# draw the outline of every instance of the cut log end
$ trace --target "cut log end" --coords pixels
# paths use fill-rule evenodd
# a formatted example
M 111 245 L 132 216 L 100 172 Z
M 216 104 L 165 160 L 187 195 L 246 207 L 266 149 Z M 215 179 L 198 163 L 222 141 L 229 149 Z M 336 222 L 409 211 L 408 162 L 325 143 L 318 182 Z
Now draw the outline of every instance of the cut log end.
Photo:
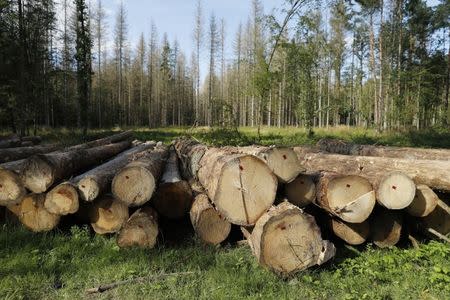
M 410 205 L 406 209 L 409 214 L 413 216 L 420 217 L 424 217 L 430 214 L 436 207 L 438 203 L 439 199 L 432 189 L 425 185 L 418 185 L 416 189 L 415 197 Z
M 201 240 L 208 244 L 215 245 L 219 244 L 225 240 L 229 236 L 231 229 L 231 224 L 226 220 L 219 213 L 210 203 L 207 195 L 203 194 L 197 195 L 190 211 L 190 219 L 196 233 Z
M 22 180 L 26 188 L 35 193 L 42 193 L 46 191 L 54 183 L 53 168 L 50 162 L 42 155 L 36 155 L 26 160 L 22 174 Z
M 96 233 L 101 234 L 114 233 L 119 231 L 123 225 L 127 220 L 129 216 L 128 211 L 128 207 L 124 204 L 116 199 L 110 196 L 105 196 L 97 201 L 91 208 L 90 213 L 90 219 L 91 225 Z
M 76 188 L 71 184 L 66 182 L 58 185 L 49 192 L 47 193 L 45 201 L 45 208 L 50 212 L 59 215 L 65 215 L 72 214 L 78 211 L 79 206 L 79 202 L 78 195 Z
M 223 166 L 221 175 L 215 195 L 212 199 L 218 210 L 232 223 L 239 225 L 253 225 L 266 210 L 273 204 L 275 197 L 277 185 L 277 179 L 266 165 L 259 159 L 250 155 L 246 155 L 235 158 L 229 161 Z
M 374 244 L 381 248 L 390 247 L 394 246 L 399 242 L 401 234 L 402 226 L 402 214 L 398 211 L 382 209 L 371 217 L 372 241 L 373 239 Z
M 34 232 L 42 232 L 49 231 L 55 228 L 59 222 L 60 216 L 47 211 L 44 205 L 45 198 L 45 194 L 31 194 L 26 196 L 25 196 L 19 206 L 12 210 L 16 214 L 23 225 L 30 230 Z
M 433 229 L 441 234 L 446 235 L 450 233 L 450 207 L 440 200 L 439 199 L 437 205 L 435 208 L 430 214 L 423 218 L 423 223 L 424 227 Z
M 120 231 L 120 232 L 117 238 L 117 243 L 119 247 L 124 248 L 131 247 L 152 248 L 156 245 L 157 237 L 159 232 L 158 221 L 157 213 L 153 209 L 149 207 L 145 207 L 138 210 L 134 213 L 131 216 Z
M 79 192 L 80 198 L 87 202 L 91 202 L 93 201 L 99 196 L 100 190 L 98 183 L 92 178 L 88 176 L 83 178 L 77 183 L 77 188 Z
M 0 205 L 7 206 L 16 204 L 20 202 L 22 198 L 26 193 L 26 191 L 19 176 L 15 172 L 8 170 L 0 169 Z
M 412 179 L 407 175 L 401 172 L 391 172 L 382 178 L 382 179 L 378 185 L 377 192 L 377 199 L 379 204 L 387 208 L 396 210 L 403 209 L 410 205 L 415 197 L 416 187 Z
M 181 218 L 186 215 L 189 211 L 191 207 L 193 199 L 191 189 L 189 185 L 186 181 L 178 181 L 176 182 L 169 182 L 160 184 L 158 188 L 152 201 L 153 205 L 159 214 L 171 219 L 176 219 Z
M 112 191 L 116 198 L 130 206 L 139 206 L 149 201 L 155 189 L 155 179 L 151 172 L 143 167 L 137 166 L 128 166 L 117 173 L 112 182 Z
M 368 221 L 361 223 L 349 223 L 336 219 L 331 219 L 331 227 L 335 235 L 347 243 L 351 245 L 359 245 L 364 243 L 368 239 L 370 232 L 370 225 Z
M 279 148 L 275 147 L 263 154 L 264 158 L 266 162 L 269 167 L 277 177 L 280 182 L 285 183 L 291 182 L 293 180 L 298 176 L 300 172 L 305 170 L 300 166 L 300 164 L 296 154 L 292 148 Z
M 315 200 L 316 193 L 316 189 L 315 184 L 311 176 L 305 175 L 300 175 L 293 181 L 287 184 L 285 187 L 286 196 L 289 202 L 301 208 L 306 206 L 311 203 Z

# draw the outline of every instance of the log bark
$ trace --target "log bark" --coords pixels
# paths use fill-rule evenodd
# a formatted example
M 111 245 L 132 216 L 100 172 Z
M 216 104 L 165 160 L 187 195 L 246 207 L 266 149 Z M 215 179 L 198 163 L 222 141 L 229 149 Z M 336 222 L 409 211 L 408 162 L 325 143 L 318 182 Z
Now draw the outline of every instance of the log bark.
M 260 264 L 280 274 L 287 275 L 297 272 L 318 264 L 322 264 L 334 256 L 335 252 L 334 245 L 328 241 L 322 239 L 320 231 L 313 217 L 305 213 L 297 207 L 287 202 L 283 202 L 277 206 L 273 207 L 257 221 L 251 235 L 245 228 L 243 231 L 246 236 L 253 253 Z
M 138 206 L 142 205 L 150 200 L 155 190 L 156 185 L 162 173 L 165 161 L 167 160 L 168 151 L 167 147 L 160 145 L 150 151 L 145 151 L 139 154 L 134 161 L 128 164 L 115 175 L 112 182 L 112 192 L 115 196 L 118 199 L 129 206 Z
M 0 149 L 0 163 L 3 163 L 12 161 L 16 161 L 22 159 L 27 158 L 33 155 L 39 154 L 43 154 L 55 151 L 63 147 L 57 144 L 50 144 L 48 145 L 43 145 L 26 147 L 8 148 L 4 149 Z
M 55 228 L 58 224 L 60 219 L 60 215 L 53 214 L 47 211 L 44 206 L 45 194 L 29 194 L 22 198 L 22 201 L 19 203 L 14 205 L 8 206 L 8 209 L 16 215 L 19 219 L 22 224 L 28 229 L 34 232 L 42 232 L 49 231 Z
M 229 236 L 231 229 L 231 223 L 226 220 L 213 206 L 210 202 L 206 194 L 197 194 L 190 210 L 190 220 L 197 235 L 205 244 L 217 245 L 224 241 Z
M 96 200 L 90 208 L 89 216 L 92 227 L 96 233 L 101 234 L 114 233 L 119 231 L 128 219 L 129 215 L 128 209 L 127 205 L 118 200 L 111 196 L 106 195 Z
M 351 245 L 358 245 L 362 244 L 369 238 L 370 232 L 370 224 L 368 220 L 361 223 L 350 223 L 334 218 L 330 220 L 331 228 L 334 234 L 341 239 L 347 243 Z
M 26 188 L 36 193 L 41 192 L 45 192 L 51 186 L 58 181 L 71 176 L 88 167 L 98 164 L 107 159 L 121 152 L 130 147 L 131 142 L 127 141 L 123 141 L 115 144 L 111 144 L 87 149 L 78 150 L 74 150 L 66 152 L 58 152 L 42 155 L 37 155 L 27 159 L 24 164 L 21 176 L 23 182 Z
M 113 178 L 115 174 L 133 160 L 133 158 L 141 152 L 151 149 L 153 149 L 156 144 L 155 142 L 146 142 L 121 153 L 109 161 L 93 169 L 74 178 L 72 182 L 77 188 L 81 199 L 90 202 L 96 199 L 100 195 L 106 192 L 110 187 Z
M 162 177 L 153 199 L 152 203 L 158 213 L 170 219 L 177 219 L 186 215 L 190 210 L 193 200 L 192 191 L 188 182 L 181 179 L 180 172 L 179 172 L 177 155 L 175 150 L 171 149 L 169 152 L 169 157 L 166 163 Z
M 429 228 L 433 229 L 441 234 L 446 235 L 450 233 L 450 207 L 444 202 L 439 200 L 434 210 L 428 215 L 422 219 L 422 227 L 425 229 Z
M 266 164 L 254 156 L 240 153 L 236 147 L 210 148 L 188 139 L 182 139 L 175 142 L 175 147 L 182 161 L 183 168 L 188 175 L 199 181 L 205 189 L 208 196 L 214 204 L 218 211 L 230 222 L 234 224 L 246 226 L 253 225 L 261 215 L 269 209 L 274 202 L 277 186 L 277 179 Z
M 285 185 L 285 193 L 287 198 L 289 202 L 301 208 L 307 206 L 315 200 L 316 194 L 316 188 L 313 176 L 304 174 L 300 174 L 296 179 L 289 183 Z
M 419 185 L 416 187 L 416 191 L 414 199 L 410 205 L 405 209 L 410 215 L 418 217 L 424 217 L 430 214 L 436 207 L 438 203 L 439 199 L 435 192 L 426 185 Z
M 318 153 L 311 153 L 309 148 L 297 147 L 295 149 L 303 166 L 305 166 L 308 172 L 326 171 L 349 175 L 356 175 L 365 177 L 371 182 L 376 192 L 377 200 L 380 204 L 390 209 L 402 209 L 408 206 L 413 201 L 416 189 L 414 183 L 419 184 L 430 184 L 429 186 L 435 188 L 450 189 L 450 162 L 446 170 L 447 163 L 442 161 L 422 161 L 418 160 L 413 162 L 407 160 L 376 157 L 352 156 Z
M 403 216 L 400 211 L 381 209 L 375 213 L 371 217 L 371 221 L 370 225 L 372 233 L 372 239 L 375 245 L 381 248 L 391 247 L 397 244 L 400 241 L 403 220 Z
M 133 132 L 130 130 L 131 131 L 127 131 L 119 133 L 99 139 L 87 142 L 82 144 L 71 146 L 63 150 L 66 151 L 70 151 L 79 150 L 97 147 L 121 142 L 126 140 L 130 140 L 133 136 Z
M 275 147 L 253 146 L 246 147 L 240 147 L 238 148 L 240 152 L 256 156 L 262 160 L 267 164 L 269 168 L 278 178 L 279 182 L 284 183 L 288 183 L 292 181 L 304 170 L 301 166 L 295 153 L 292 148 L 284 147 Z
M 117 237 L 117 243 L 119 247 L 124 248 L 132 247 L 136 246 L 142 248 L 146 248 L 150 249 L 155 247 L 156 242 L 159 231 L 158 220 L 158 216 L 155 210 L 150 207 L 145 207 L 139 209 L 131 215 L 131 216 L 126 222 Z
M 318 177 L 317 182 L 315 203 L 329 213 L 340 218 L 344 221 L 351 223 L 363 223 L 371 214 L 376 202 L 375 193 L 372 186 L 368 180 L 361 176 L 349 175 L 342 175 L 334 173 L 322 172 Z
M 400 147 L 377 146 L 373 145 L 363 145 L 346 142 L 342 140 L 328 139 L 322 139 L 317 143 L 317 147 L 322 151 L 345 155 L 368 156 L 395 158 L 421 160 L 441 160 L 450 161 L 450 149 L 426 149 L 422 148 Z

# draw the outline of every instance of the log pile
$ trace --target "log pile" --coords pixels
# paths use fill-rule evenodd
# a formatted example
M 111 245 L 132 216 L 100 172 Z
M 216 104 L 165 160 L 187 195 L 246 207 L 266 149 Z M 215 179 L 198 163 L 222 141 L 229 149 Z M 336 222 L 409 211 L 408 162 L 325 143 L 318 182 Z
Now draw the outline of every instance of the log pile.
M 278 274 L 285 276 L 328 261 L 340 250 L 333 245 L 343 243 L 356 246 L 368 242 L 380 247 L 391 247 L 401 242 L 406 233 L 409 237 L 420 234 L 443 239 L 450 233 L 450 209 L 440 196 L 442 192 L 450 192 L 450 159 L 444 160 L 447 151 L 403 148 L 396 149 L 346 145 L 341 142 L 322 141 L 315 147 L 280 148 L 275 146 L 211 147 L 189 138 L 179 138 L 169 146 L 153 142 L 129 142 L 132 132 L 124 132 L 113 136 L 62 149 L 56 146 L 34 146 L 34 150 L 25 155 L 22 147 L 0 150 L 17 159 L 0 165 L 0 205 L 4 206 L 28 229 L 38 233 L 51 230 L 71 216 L 87 220 L 96 234 L 114 235 L 119 248 L 139 247 L 152 248 L 164 240 L 164 227 L 167 221 L 186 225 L 183 220 L 189 220 L 191 228 L 202 243 L 215 246 L 231 242 L 231 235 L 241 232 L 259 263 Z

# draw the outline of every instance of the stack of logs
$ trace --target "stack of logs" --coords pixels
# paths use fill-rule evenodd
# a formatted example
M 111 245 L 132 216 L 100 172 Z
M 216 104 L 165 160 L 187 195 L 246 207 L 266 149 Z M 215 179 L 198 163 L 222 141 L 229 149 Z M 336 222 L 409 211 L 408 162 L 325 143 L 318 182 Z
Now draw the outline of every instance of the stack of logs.
M 450 208 L 433 190 L 450 192 L 450 150 L 435 150 L 354 145 L 334 140 L 322 140 L 314 147 L 210 147 L 188 138 L 179 138 L 168 147 L 161 143 L 130 141 L 132 132 L 124 132 L 106 138 L 66 148 L 56 145 L 0 149 L 0 205 L 6 206 L 26 228 L 36 232 L 49 231 L 56 227 L 64 216 L 71 215 L 87 218 L 96 234 L 115 234 L 119 247 L 139 247 L 152 248 L 156 245 L 160 229 L 160 219 L 179 220 L 188 215 L 196 235 L 206 244 L 217 245 L 226 242 L 234 228 L 240 228 L 259 263 L 279 274 L 290 274 L 327 261 L 336 253 L 335 245 L 322 237 L 355 245 L 370 241 L 380 247 L 394 246 L 405 235 L 413 241 L 419 232 L 442 239 L 450 232 Z

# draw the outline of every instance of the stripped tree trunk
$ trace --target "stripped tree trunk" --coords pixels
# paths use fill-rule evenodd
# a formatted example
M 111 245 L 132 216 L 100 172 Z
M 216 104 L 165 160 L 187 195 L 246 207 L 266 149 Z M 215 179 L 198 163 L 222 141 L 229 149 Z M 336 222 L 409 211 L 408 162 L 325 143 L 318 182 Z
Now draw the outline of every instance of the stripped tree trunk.
M 120 143 L 106 145 L 82 150 L 74 150 L 66 152 L 57 152 L 44 155 L 36 155 L 26 160 L 24 164 L 21 176 L 25 187 L 32 191 L 37 193 L 47 191 L 48 188 L 58 181 L 68 177 L 88 167 L 99 163 L 119 153 L 128 148 L 131 144 L 129 141 L 119 142 Z
M 119 231 L 125 223 L 129 216 L 128 207 L 124 204 L 113 197 L 106 195 L 94 202 L 90 209 L 89 216 L 92 227 L 96 233 L 101 234 L 114 233 Z
M 289 275 L 315 265 L 324 263 L 334 256 L 335 252 L 334 245 L 328 241 L 322 240 L 320 230 L 313 217 L 303 212 L 297 207 L 287 202 L 283 202 L 277 206 L 273 207 L 260 218 L 256 223 L 251 234 L 244 228 L 242 229 L 248 241 L 253 253 L 260 264 L 278 273 L 285 275 Z
M 351 245 L 358 245 L 362 244 L 369 238 L 370 232 L 370 224 L 368 220 L 361 223 L 351 223 L 345 222 L 341 220 L 334 218 L 330 220 L 331 225 L 330 225 L 333 232 L 336 236 L 343 240 L 347 243 Z
M 410 205 L 405 209 L 410 215 L 418 217 L 424 217 L 430 214 L 436 207 L 438 203 L 439 199 L 432 189 L 425 185 L 418 185 L 416 188 L 416 193 L 414 199 Z
M 150 207 L 146 207 L 136 210 L 126 222 L 123 227 L 120 231 L 117 237 L 117 243 L 119 247 L 123 248 L 137 246 L 137 247 L 146 248 L 150 249 L 155 247 L 156 242 L 159 231 L 158 222 L 158 216 L 155 210 Z
M 135 160 L 128 164 L 123 168 L 114 176 L 111 189 L 116 198 L 129 206 L 139 206 L 149 201 L 154 193 L 156 185 L 162 173 L 165 161 L 166 161 L 168 153 L 167 147 L 161 145 L 150 151 L 145 151 L 138 154 Z

